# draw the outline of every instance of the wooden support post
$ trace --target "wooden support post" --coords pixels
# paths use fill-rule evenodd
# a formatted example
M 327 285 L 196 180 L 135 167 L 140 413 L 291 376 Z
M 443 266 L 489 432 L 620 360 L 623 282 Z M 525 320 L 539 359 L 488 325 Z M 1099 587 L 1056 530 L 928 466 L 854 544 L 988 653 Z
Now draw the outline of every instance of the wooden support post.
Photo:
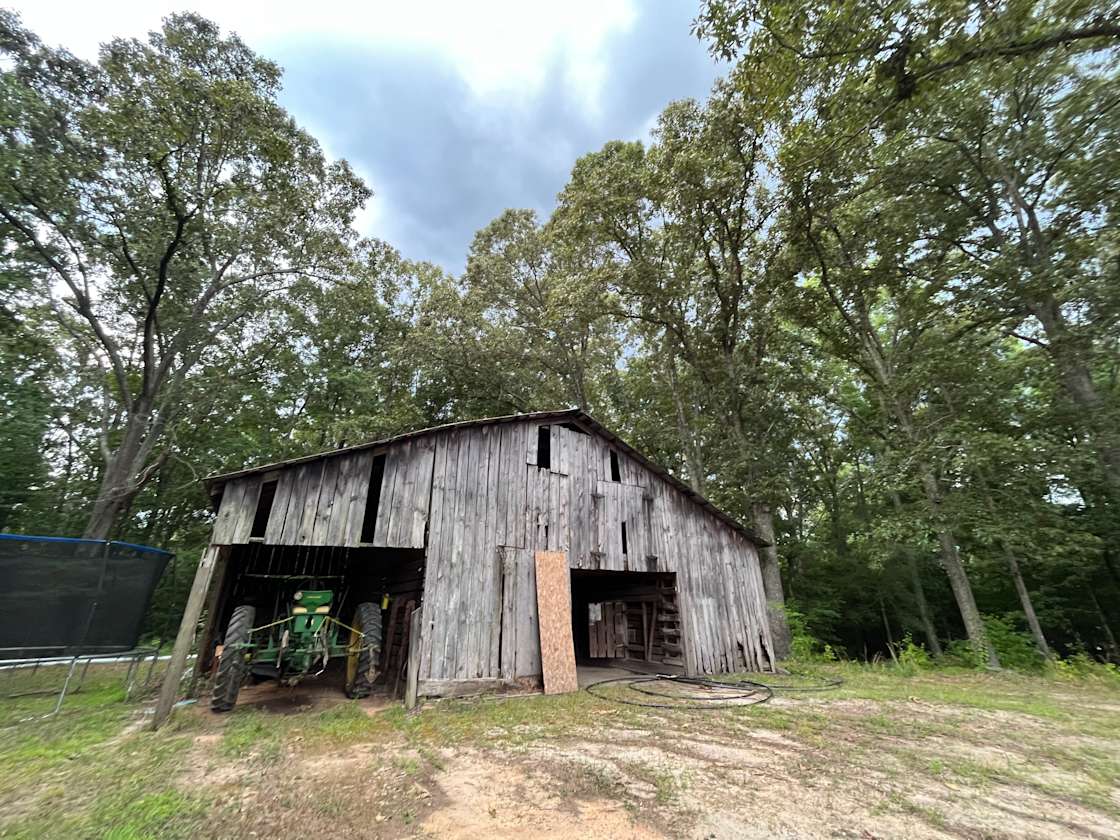
M 650 642 L 647 641 L 650 637 L 650 615 L 648 615 L 648 608 L 644 600 L 642 602 L 642 657 L 646 662 L 650 661 Z
M 200 559 L 168 667 L 164 677 L 159 698 L 151 726 L 153 730 L 157 729 L 168 717 L 179 693 L 179 687 L 194 637 L 197 624 L 212 577 L 216 560 L 222 548 L 211 544 L 204 552 Z
M 408 660 L 405 699 L 405 710 L 413 710 L 418 704 L 418 689 L 421 631 L 423 608 L 417 608 L 411 613 L 408 646 Z
M 201 628 L 198 639 L 196 659 L 187 693 L 187 697 L 195 697 L 198 682 L 213 666 L 214 658 L 209 655 L 212 648 L 223 629 L 217 624 L 224 609 L 223 586 L 229 565 L 230 551 L 218 551 L 212 574 L 208 594 L 204 602 L 204 609 L 207 617 L 205 625 Z

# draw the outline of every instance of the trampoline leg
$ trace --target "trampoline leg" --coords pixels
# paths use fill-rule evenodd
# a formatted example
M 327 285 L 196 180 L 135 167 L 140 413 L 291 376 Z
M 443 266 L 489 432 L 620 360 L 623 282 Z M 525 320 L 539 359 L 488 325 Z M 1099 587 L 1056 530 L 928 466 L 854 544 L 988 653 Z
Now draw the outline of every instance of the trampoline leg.
M 141 654 L 135 651 L 129 661 L 129 665 L 125 677 L 125 688 L 126 686 L 125 701 L 127 702 L 131 699 L 131 695 L 134 683 L 133 675 L 137 668 L 138 659 Z
M 56 705 L 53 711 L 48 716 L 56 715 L 60 710 L 67 693 L 68 687 L 77 664 L 79 657 L 75 656 L 72 660 L 64 683 L 60 691 Z
M 88 672 L 89 667 L 92 662 L 93 657 L 87 657 L 77 686 L 71 693 L 77 693 L 81 691 L 84 686 L 84 681 Z

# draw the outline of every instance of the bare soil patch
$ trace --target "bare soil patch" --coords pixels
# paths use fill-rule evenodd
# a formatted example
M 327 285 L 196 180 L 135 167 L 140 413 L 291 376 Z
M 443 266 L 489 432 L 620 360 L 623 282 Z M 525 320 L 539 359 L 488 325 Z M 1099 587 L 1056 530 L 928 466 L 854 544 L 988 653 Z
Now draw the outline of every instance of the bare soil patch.
M 139 713 L 105 712 L 48 725 L 39 741 L 15 736 L 4 746 L 20 758 L 21 780 L 0 788 L 0 837 L 90 837 L 125 819 L 134 837 L 262 838 L 285 835 L 367 838 L 704 838 L 952 838 L 994 840 L 1120 838 L 1120 690 L 1088 682 L 1082 689 L 1017 679 L 891 681 L 876 676 L 831 695 L 779 696 L 765 705 L 696 712 L 636 708 L 581 694 L 432 703 L 412 716 L 384 697 L 350 702 L 330 683 L 285 689 L 272 685 L 247 688 L 235 712 L 214 716 L 202 704 L 180 710 L 171 726 L 155 735 L 135 726 Z

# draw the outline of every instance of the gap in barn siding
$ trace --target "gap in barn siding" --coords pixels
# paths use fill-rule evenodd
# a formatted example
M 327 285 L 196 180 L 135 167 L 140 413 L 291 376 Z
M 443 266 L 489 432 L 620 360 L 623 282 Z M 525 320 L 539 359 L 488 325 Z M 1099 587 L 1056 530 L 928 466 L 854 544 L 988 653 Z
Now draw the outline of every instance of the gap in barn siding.
M 611 449 L 610 454 L 611 480 L 614 482 L 621 482 L 621 474 L 618 453 Z
M 251 539 L 263 539 L 265 535 L 276 493 L 278 480 L 273 480 L 262 483 L 255 513 L 249 537 Z
M 537 453 L 537 467 L 545 469 L 550 469 L 551 465 L 551 441 L 550 443 L 551 430 L 549 426 L 538 426 Z
M 386 455 L 382 453 L 375 456 L 371 466 L 370 481 L 366 499 L 366 503 L 360 538 L 360 543 L 373 543 L 385 467 Z

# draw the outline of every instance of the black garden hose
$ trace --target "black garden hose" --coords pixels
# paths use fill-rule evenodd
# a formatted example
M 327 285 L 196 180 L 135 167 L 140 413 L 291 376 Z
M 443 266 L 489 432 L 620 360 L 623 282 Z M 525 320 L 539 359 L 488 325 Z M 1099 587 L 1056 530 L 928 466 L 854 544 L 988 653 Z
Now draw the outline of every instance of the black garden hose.
M 613 678 L 596 682 L 586 687 L 587 691 L 595 697 L 634 706 L 680 710 L 708 710 L 758 704 L 769 700 L 773 693 L 767 686 L 749 681 L 740 681 L 735 684 L 723 683 L 702 678 L 667 675 L 647 675 Z M 677 696 L 682 702 L 677 703 L 663 703 L 606 695 L 599 690 L 603 685 L 624 683 L 626 687 L 649 696 L 671 698 Z M 674 695 L 652 690 L 644 685 L 662 681 L 679 685 L 692 686 L 710 690 L 707 694 Z M 711 689 L 739 691 L 738 693 L 721 695 L 709 693 Z
M 806 674 L 791 673 L 786 676 L 818 679 L 817 683 L 806 685 L 785 685 L 752 679 L 721 680 L 709 678 L 674 675 L 654 675 L 642 674 L 607 679 L 590 684 L 585 688 L 589 693 L 598 698 L 640 707 L 685 710 L 711 710 L 760 704 L 768 701 L 776 692 L 791 691 L 822 691 L 836 688 L 844 682 L 838 678 L 819 678 Z M 622 684 L 634 692 L 653 697 L 680 698 L 680 703 L 661 703 L 604 694 L 600 687 L 613 684 Z M 673 694 L 658 690 L 650 684 L 661 682 L 704 689 L 706 693 Z M 712 693 L 712 689 L 718 692 L 739 692 L 728 694 Z

